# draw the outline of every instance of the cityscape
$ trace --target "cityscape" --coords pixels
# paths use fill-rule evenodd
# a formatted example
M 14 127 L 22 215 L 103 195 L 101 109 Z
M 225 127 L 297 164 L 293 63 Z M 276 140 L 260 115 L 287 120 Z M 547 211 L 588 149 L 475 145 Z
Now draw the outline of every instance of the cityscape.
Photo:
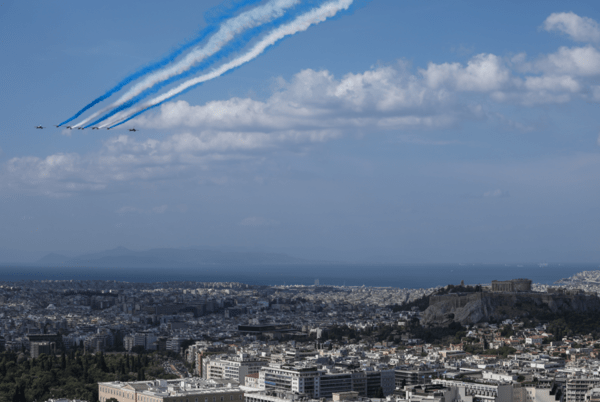
M 598 0 L 458 1 L 436 0 L 102 0 L 1 0 L 0 17 L 0 402 L 600 402 L 600 9 Z
M 515 279 L 474 286 L 459 284 L 427 289 L 409 289 L 318 285 L 261 286 L 230 283 L 173 282 L 163 283 L 132 283 L 112 281 L 25 281 L 0 284 L 0 319 L 3 353 L 0 372 L 7 376 L 25 362 L 57 377 L 57 368 L 83 360 L 82 366 L 100 380 L 81 389 L 54 382 L 40 388 L 35 379 L 22 390 L 5 386 L 0 389 L 4 398 L 39 400 L 142 401 L 267 401 L 271 402 L 341 400 L 413 402 L 420 401 L 585 402 L 600 394 L 600 328 L 595 324 L 600 316 L 600 271 L 588 271 L 560 280 L 553 286 L 533 284 L 529 279 Z

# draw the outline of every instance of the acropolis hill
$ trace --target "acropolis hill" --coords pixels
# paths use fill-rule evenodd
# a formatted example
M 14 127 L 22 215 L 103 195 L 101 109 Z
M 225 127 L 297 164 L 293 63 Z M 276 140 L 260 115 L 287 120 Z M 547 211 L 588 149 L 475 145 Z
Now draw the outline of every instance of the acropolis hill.
M 490 321 L 498 321 L 548 313 L 580 313 L 590 311 L 600 311 L 600 299 L 596 294 L 586 293 L 578 289 L 547 288 L 542 292 L 535 292 L 531 290 L 531 281 L 527 279 L 517 279 L 509 281 L 493 281 L 491 287 L 483 288 L 479 291 L 441 294 L 432 294 L 429 299 L 429 306 L 423 314 L 422 324 L 434 326 L 447 325 L 453 322 L 458 322 L 464 325 Z

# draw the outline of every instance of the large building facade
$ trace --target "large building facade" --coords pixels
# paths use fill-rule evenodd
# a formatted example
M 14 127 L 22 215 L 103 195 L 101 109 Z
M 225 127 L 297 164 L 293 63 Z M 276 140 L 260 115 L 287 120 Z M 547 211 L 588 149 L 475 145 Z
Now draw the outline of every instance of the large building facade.
M 313 398 L 331 398 L 333 393 L 339 393 L 355 391 L 366 397 L 375 397 L 380 390 L 387 396 L 393 393 L 395 388 L 395 370 L 356 370 L 348 371 L 326 370 L 319 370 L 315 367 L 302 368 L 290 366 L 272 364 L 260 369 L 258 382 L 259 388 L 263 390 L 270 390 L 303 394 Z
M 239 387 L 237 383 L 233 384 L 222 381 L 208 380 L 196 378 L 173 380 L 161 380 L 130 382 L 112 382 L 98 383 L 99 401 L 104 402 L 112 398 L 120 402 L 242 402 L 244 393 Z

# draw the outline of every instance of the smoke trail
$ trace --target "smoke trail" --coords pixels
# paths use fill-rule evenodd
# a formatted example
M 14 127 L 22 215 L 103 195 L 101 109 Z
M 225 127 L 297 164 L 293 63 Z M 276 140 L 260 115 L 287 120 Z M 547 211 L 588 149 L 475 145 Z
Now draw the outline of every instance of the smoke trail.
M 199 65 L 192 68 L 182 74 L 170 78 L 157 84 L 153 87 L 147 89 L 132 99 L 114 108 L 108 113 L 104 115 L 100 118 L 88 124 L 90 118 L 79 123 L 75 127 L 81 126 L 84 122 L 86 128 L 97 124 L 118 113 L 129 108 L 144 98 L 157 92 L 163 87 L 179 80 L 190 76 L 209 67 L 235 51 L 239 50 L 251 40 L 257 37 L 261 33 L 282 26 L 287 22 L 292 21 L 305 10 L 313 10 L 315 1 L 322 4 L 322 0 L 305 0 L 305 3 L 295 9 L 294 12 L 274 21 L 252 29 L 247 32 L 239 39 Z M 96 113 L 91 117 L 94 118 L 100 113 Z M 104 112 L 110 108 L 100 111 Z
M 61 126 L 75 119 L 92 107 L 111 96 L 133 81 L 145 75 L 164 67 L 173 61 L 184 52 L 194 46 L 200 43 L 218 29 L 218 23 L 233 16 L 238 11 L 250 5 L 260 2 L 261 0 L 244 0 L 234 3 L 227 9 L 218 6 L 204 13 L 208 16 L 212 13 L 218 14 L 218 17 L 211 16 L 205 19 L 212 20 L 212 24 L 204 29 L 193 39 L 181 45 L 166 56 L 160 60 L 144 67 L 131 74 L 99 97 L 87 105 L 70 118 L 59 124 Z
M 161 88 L 174 81 L 168 81 L 171 77 L 177 77 L 177 80 L 185 77 L 184 73 L 200 62 L 220 51 L 224 46 L 242 32 L 255 27 L 263 25 L 284 15 L 286 10 L 297 5 L 301 0 L 272 0 L 267 3 L 245 12 L 224 22 L 219 29 L 208 41 L 205 45 L 194 49 L 181 60 L 169 67 L 161 70 L 147 77 L 132 88 L 111 105 L 95 113 L 78 123 L 75 127 L 85 126 L 89 122 L 110 110 L 125 104 L 129 106 L 151 94 L 145 91 L 162 82 Z M 234 46 L 235 51 L 242 46 Z M 133 103 L 128 101 L 135 99 Z M 97 124 L 97 120 L 91 124 Z M 141 94 L 145 96 L 137 97 Z
M 352 4 L 354 0 L 336 0 L 328 2 L 313 10 L 298 17 L 292 22 L 275 29 L 264 38 L 257 43 L 252 49 L 243 55 L 223 65 L 209 73 L 187 81 L 162 95 L 157 97 L 133 110 L 125 112 L 116 116 L 108 123 L 101 126 L 103 127 L 110 126 L 110 128 L 116 127 L 130 120 L 144 112 L 174 98 L 198 85 L 218 77 L 256 58 L 268 48 L 283 38 L 308 29 L 312 25 L 318 24 L 334 16 L 341 10 L 347 10 Z

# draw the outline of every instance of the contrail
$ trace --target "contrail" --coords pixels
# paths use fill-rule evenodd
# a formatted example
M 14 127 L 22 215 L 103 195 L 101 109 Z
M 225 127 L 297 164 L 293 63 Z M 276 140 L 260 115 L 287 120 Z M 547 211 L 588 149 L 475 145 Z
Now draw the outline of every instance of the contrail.
M 70 118 L 59 124 L 61 126 L 75 119 L 92 107 L 111 96 L 133 81 L 145 75 L 164 67 L 173 61 L 185 51 L 205 40 L 208 36 L 217 30 L 219 22 L 230 17 L 236 12 L 250 5 L 260 2 L 261 0 L 243 0 L 236 3 L 228 10 L 217 10 L 217 8 L 207 11 L 208 15 L 211 11 L 218 14 L 217 18 L 210 18 L 214 21 L 211 25 L 204 29 L 193 39 L 183 44 L 157 62 L 153 63 L 138 70 L 121 81 L 102 95 L 87 105 Z
M 91 123 L 87 118 L 85 128 L 96 125 L 101 122 L 120 112 L 129 108 L 148 96 L 156 93 L 165 86 L 180 80 L 191 76 L 196 73 L 205 69 L 228 56 L 232 53 L 240 50 L 252 40 L 258 37 L 262 33 L 281 26 L 286 22 L 294 20 L 299 15 L 306 10 L 314 9 L 314 4 L 315 0 L 304 0 L 302 4 L 295 8 L 294 12 L 288 14 L 271 22 L 262 25 L 251 29 L 245 33 L 233 43 L 224 47 L 221 51 L 181 74 L 174 76 L 151 87 L 146 89 L 140 94 L 120 105 L 115 107 L 109 112 Z M 322 4 L 324 0 L 316 0 Z M 102 111 L 103 112 L 112 108 L 107 108 Z M 97 113 L 92 117 L 97 117 Z M 80 123 L 74 127 L 80 126 Z
M 148 90 L 158 84 L 162 84 L 157 90 L 174 81 L 183 78 L 184 73 L 207 58 L 216 54 L 228 43 L 234 39 L 242 32 L 265 24 L 283 16 L 287 10 L 299 4 L 301 0 L 271 0 L 267 3 L 245 12 L 224 22 L 219 29 L 208 41 L 205 45 L 195 48 L 182 59 L 173 65 L 158 71 L 137 84 L 111 105 L 93 114 L 73 127 L 85 126 L 91 121 L 111 110 L 123 105 L 127 108 L 150 94 Z M 218 57 L 208 64 L 212 64 L 222 57 Z M 239 50 L 239 46 L 233 46 L 234 50 Z M 96 120 L 92 124 L 100 122 Z
M 340 11 L 349 9 L 354 0 L 335 0 L 326 3 L 317 8 L 298 17 L 290 23 L 279 27 L 275 29 L 257 43 L 255 44 L 253 48 L 243 55 L 223 65 L 209 73 L 187 81 L 162 95 L 155 98 L 131 111 L 125 111 L 118 114 L 102 126 L 112 128 L 122 124 L 130 120 L 144 112 L 174 98 L 198 85 L 218 77 L 256 58 L 268 48 L 283 38 L 308 29 L 312 25 L 318 24 L 334 16 Z

